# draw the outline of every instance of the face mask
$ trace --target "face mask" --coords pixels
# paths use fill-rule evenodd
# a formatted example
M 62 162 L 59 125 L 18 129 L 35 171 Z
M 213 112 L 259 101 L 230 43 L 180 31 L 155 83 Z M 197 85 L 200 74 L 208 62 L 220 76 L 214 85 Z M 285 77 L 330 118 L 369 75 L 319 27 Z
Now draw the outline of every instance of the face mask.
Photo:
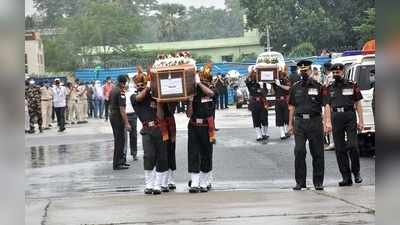
M 310 76 L 306 73 L 308 72 L 301 72 L 301 76 L 304 81 L 307 81 L 309 77 Z

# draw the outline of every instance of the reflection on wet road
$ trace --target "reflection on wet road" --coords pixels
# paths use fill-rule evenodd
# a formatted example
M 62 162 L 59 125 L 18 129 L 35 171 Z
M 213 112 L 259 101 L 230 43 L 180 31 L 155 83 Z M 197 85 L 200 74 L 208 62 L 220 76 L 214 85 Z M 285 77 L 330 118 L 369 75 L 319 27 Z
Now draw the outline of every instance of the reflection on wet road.
M 83 163 L 91 161 L 108 161 L 112 160 L 113 152 L 113 142 L 98 142 L 96 143 L 64 145 L 36 146 L 29 147 L 27 153 L 26 151 L 25 166 L 27 168 L 39 168 L 52 166 L 57 165 L 65 165 L 79 163 Z

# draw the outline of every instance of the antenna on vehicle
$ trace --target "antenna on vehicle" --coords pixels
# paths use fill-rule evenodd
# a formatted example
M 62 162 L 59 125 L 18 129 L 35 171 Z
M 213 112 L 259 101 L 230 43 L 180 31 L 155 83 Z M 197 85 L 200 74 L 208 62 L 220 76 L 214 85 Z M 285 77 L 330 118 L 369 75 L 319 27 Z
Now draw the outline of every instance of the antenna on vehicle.
M 271 52 L 271 48 L 272 49 L 270 45 L 270 35 L 269 31 L 270 25 L 267 25 L 267 47 L 266 48 L 267 52 Z

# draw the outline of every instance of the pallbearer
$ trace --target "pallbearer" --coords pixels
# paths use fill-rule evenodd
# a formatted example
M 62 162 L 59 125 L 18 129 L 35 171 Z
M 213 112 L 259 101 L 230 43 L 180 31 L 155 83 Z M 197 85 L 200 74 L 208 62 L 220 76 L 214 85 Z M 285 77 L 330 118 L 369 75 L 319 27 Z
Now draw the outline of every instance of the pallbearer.
M 252 113 L 253 127 L 255 128 L 257 136 L 256 140 L 259 141 L 266 140 L 268 137 L 268 104 L 266 98 L 263 94 L 262 89 L 260 85 L 256 80 L 256 71 L 251 66 L 249 69 L 249 75 L 246 79 L 245 83 L 249 91 L 250 97 L 249 108 Z
M 207 192 L 207 187 L 211 169 L 212 171 L 212 161 L 213 145 L 216 141 L 215 136 L 215 129 L 213 115 L 214 103 L 212 98 L 214 95 L 214 91 L 209 88 L 212 80 L 211 71 L 211 64 L 206 64 L 200 74 L 195 74 L 195 84 L 196 82 L 195 94 L 193 98 L 189 103 L 187 114 L 190 119 L 188 126 L 188 172 L 190 173 L 192 182 L 189 191 L 190 193 Z
M 165 192 L 169 192 L 167 191 L 176 189 L 174 178 L 176 169 L 176 158 L 175 154 L 176 144 L 176 124 L 174 116 L 174 111 L 176 107 L 177 103 L 162 103 L 163 115 L 163 119 L 161 124 L 162 126 L 162 132 L 164 139 L 167 139 L 164 135 L 168 135 L 168 140 L 165 141 L 167 153 L 168 165 L 168 169 L 167 176 L 165 176 L 162 186 L 162 190 Z
M 156 102 L 156 100 L 152 98 L 150 91 L 151 82 L 142 74 L 138 74 L 133 78 L 137 88 L 137 93 L 131 96 L 131 102 L 134 109 L 137 114 L 139 119 L 142 123 L 143 127 L 141 131 L 144 154 L 143 158 L 145 174 L 145 194 L 161 194 L 161 185 L 167 175 L 168 168 L 167 151 L 165 141 L 169 138 L 162 130 L 162 126 L 161 122 L 163 117 L 163 112 L 162 105 Z
M 275 82 L 271 84 L 273 88 L 275 93 L 276 99 L 275 108 L 276 122 L 276 126 L 280 128 L 280 137 L 282 140 L 287 138 L 291 136 L 288 133 L 287 126 L 289 122 L 288 105 L 288 96 L 290 87 L 289 80 L 288 80 L 286 72 L 279 71 L 279 78 L 275 80 Z

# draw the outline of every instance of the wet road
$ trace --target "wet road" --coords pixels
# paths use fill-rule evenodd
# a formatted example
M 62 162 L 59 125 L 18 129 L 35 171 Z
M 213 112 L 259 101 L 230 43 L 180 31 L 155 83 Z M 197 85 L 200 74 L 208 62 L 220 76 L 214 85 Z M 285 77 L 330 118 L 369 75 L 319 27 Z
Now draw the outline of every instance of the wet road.
M 139 153 L 139 161 L 131 163 L 131 169 L 122 171 L 112 171 L 112 165 L 113 145 L 112 134 L 105 132 L 101 134 L 93 133 L 91 129 L 86 133 L 76 128 L 77 133 L 70 132 L 69 136 L 58 135 L 38 136 L 28 137 L 25 155 L 26 177 L 26 194 L 28 198 L 41 198 L 62 197 L 100 193 L 136 192 L 142 193 L 144 178 L 140 134 L 138 139 Z M 281 141 L 277 138 L 279 134 L 276 128 L 271 128 L 271 140 L 265 145 L 258 143 L 254 140 L 254 130 L 247 125 L 248 119 L 242 115 L 228 115 L 216 123 L 221 129 L 217 134 L 218 143 L 214 148 L 214 185 L 216 190 L 256 190 L 270 188 L 289 188 L 294 184 L 293 151 L 294 144 L 293 139 Z M 178 170 L 176 180 L 178 184 L 177 192 L 187 192 L 186 184 L 188 179 L 187 168 L 187 132 L 184 127 L 186 125 L 179 125 L 177 136 L 177 149 L 176 153 Z M 325 154 L 326 161 L 325 186 L 335 186 L 340 178 L 334 152 L 330 151 Z M 364 179 L 363 185 L 375 185 L 375 163 L 373 158 L 361 158 L 361 172 Z M 109 125 L 105 123 L 101 124 L 94 123 L 93 126 L 106 130 Z M 310 157 L 308 153 L 308 175 L 312 174 Z M 240 128 L 233 128 L 230 123 L 237 123 Z M 312 187 L 312 182 L 308 179 L 308 184 Z M 132 158 L 128 157 L 129 163 Z

